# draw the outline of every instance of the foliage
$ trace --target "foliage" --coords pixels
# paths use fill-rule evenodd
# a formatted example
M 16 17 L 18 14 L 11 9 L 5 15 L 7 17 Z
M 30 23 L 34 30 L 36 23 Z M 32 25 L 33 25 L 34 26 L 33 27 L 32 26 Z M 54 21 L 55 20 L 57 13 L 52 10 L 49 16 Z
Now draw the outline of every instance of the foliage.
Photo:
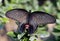
M 38 5 L 38 1 L 37 0 L 11 0 L 10 4 L 7 0 L 5 0 L 5 6 L 2 6 L 2 4 L 0 0 L 0 16 L 2 16 L 2 17 L 0 17 L 0 29 L 2 25 L 1 24 L 8 22 L 8 19 L 6 18 L 5 14 L 8 10 L 15 9 L 15 8 L 23 8 L 23 9 L 26 9 L 28 11 L 31 10 L 32 13 L 33 11 L 43 11 L 46 12 L 56 17 L 56 23 L 57 25 L 56 25 L 56 29 L 60 30 L 60 0 L 58 0 L 56 1 L 56 8 L 53 3 L 54 1 L 51 2 L 51 1 L 48 0 L 44 2 L 44 4 L 42 6 Z M 43 33 L 47 33 L 45 32 L 45 28 L 41 28 L 39 27 L 39 28 L 36 33 L 39 33 L 40 34 L 43 31 Z M 16 36 L 13 34 L 13 32 L 10 32 L 10 33 L 6 33 L 13 36 Z M 58 33 L 56 32 L 56 33 L 54 33 L 57 37 Z M 23 41 L 25 41 L 26 38 Z M 39 32 L 39 31 L 41 31 Z M 60 34 L 60 32 L 59 33 Z M 56 33 L 57 33 L 57 34 Z M 19 36 L 19 35 L 18 35 Z M 60 36 L 60 35 L 59 36 Z

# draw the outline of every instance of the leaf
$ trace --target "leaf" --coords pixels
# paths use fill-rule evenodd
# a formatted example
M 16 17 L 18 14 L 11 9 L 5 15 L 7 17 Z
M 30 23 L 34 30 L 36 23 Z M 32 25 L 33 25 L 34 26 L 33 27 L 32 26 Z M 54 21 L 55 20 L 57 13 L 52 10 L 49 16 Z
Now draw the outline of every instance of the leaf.
M 20 34 L 19 33 L 17 37 L 19 38 L 17 39 L 20 39 L 26 34 L 24 33 Z
M 57 16 L 60 20 L 60 13 L 58 13 Z
M 56 25 L 56 27 L 55 28 L 59 30 L 60 30 L 60 25 Z
M 10 31 L 11 32 L 7 32 L 7 35 L 12 37 L 16 37 L 15 36 L 14 32 Z
M 8 22 L 8 19 L 6 18 L 2 18 L 2 20 L 4 23 Z
M 60 24 L 60 19 L 56 19 L 56 23 L 59 24 Z

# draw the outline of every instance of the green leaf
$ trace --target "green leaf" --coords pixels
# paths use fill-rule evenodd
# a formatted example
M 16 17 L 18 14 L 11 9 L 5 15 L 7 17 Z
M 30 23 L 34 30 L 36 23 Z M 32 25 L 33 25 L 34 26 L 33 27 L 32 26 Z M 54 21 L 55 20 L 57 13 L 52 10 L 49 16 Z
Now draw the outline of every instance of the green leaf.
M 19 33 L 17 37 L 19 38 L 17 39 L 20 39 L 26 34 L 24 33 L 20 34 Z
M 60 19 L 56 19 L 56 23 L 59 24 L 60 24 Z
M 56 29 L 60 30 L 60 25 L 56 25 Z
M 57 16 L 60 20 L 60 13 L 58 13 Z
M 7 21 L 8 23 L 8 19 L 6 18 L 2 18 L 2 21 L 6 23 Z
M 12 37 L 16 37 L 15 36 L 14 32 L 10 31 L 11 32 L 7 32 L 7 35 Z

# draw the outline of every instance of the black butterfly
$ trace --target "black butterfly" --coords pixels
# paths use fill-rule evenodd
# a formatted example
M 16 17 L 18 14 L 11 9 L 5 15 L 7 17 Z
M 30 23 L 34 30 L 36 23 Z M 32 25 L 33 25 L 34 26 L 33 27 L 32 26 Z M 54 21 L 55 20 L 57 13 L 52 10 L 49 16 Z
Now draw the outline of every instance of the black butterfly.
M 26 24 L 27 25 L 28 33 L 30 34 L 34 33 L 34 32 L 37 28 L 37 26 L 43 24 L 41 25 L 48 24 L 52 24 L 56 22 L 56 21 L 55 17 L 47 13 L 41 11 L 29 12 L 25 11 L 27 10 L 21 9 L 13 9 L 8 11 L 7 10 L 6 15 L 7 17 L 18 21 L 19 22 L 20 22 L 19 28 L 18 28 L 20 33 L 24 32 L 26 28 Z M 29 27 L 29 28 L 28 29 L 28 27 Z

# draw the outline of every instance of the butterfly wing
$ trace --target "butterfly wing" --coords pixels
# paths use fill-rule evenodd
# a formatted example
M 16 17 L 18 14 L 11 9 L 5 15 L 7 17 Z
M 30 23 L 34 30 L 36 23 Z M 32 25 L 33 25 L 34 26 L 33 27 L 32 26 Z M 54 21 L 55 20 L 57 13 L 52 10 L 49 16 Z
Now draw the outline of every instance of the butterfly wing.
M 33 24 L 33 23 L 39 25 L 40 24 L 44 24 L 55 23 L 56 21 L 55 17 L 49 14 L 44 12 L 40 12 L 36 11 L 37 12 L 33 12 L 30 17 L 31 21 L 30 19 L 30 23 Z
M 29 23 L 34 26 L 34 32 L 37 27 L 37 25 L 42 25 L 51 23 L 55 23 L 56 21 L 55 17 L 51 15 L 44 12 L 36 11 L 37 12 L 33 12 L 30 16 L 30 20 Z
M 6 16 L 9 18 L 16 20 L 20 22 L 26 21 L 28 13 L 26 10 L 22 9 L 13 9 L 11 10 L 6 12 Z
M 11 19 L 16 20 L 18 22 L 19 22 L 18 26 L 18 30 L 21 34 L 22 30 L 23 32 L 25 28 L 21 27 L 22 24 L 27 22 L 27 18 L 28 12 L 26 10 L 22 9 L 13 9 L 11 10 L 10 10 L 6 12 L 6 16 Z M 11 25 L 12 27 L 12 24 Z M 13 27 L 14 27 L 14 26 L 13 25 Z M 11 28 L 11 27 L 10 26 L 10 28 Z

